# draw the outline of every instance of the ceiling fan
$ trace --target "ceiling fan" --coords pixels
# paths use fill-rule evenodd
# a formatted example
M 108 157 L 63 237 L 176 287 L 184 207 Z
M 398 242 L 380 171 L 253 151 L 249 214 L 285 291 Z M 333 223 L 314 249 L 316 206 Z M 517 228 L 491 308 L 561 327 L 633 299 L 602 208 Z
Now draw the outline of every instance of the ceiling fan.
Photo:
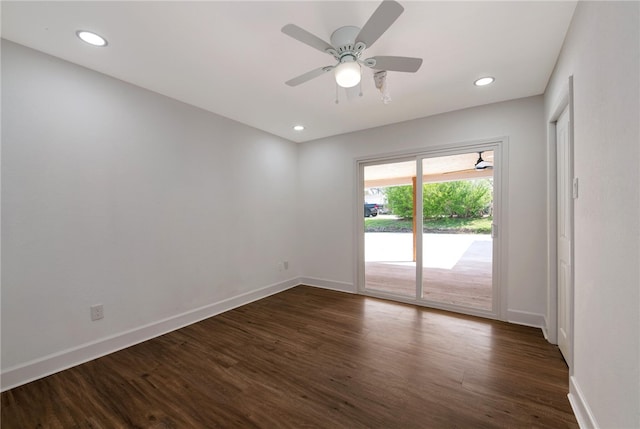
M 477 170 L 491 169 L 493 168 L 493 164 L 483 159 L 482 156 L 483 151 L 479 151 L 481 152 L 478 152 L 479 157 L 474 166 L 474 169 Z
M 330 44 L 307 31 L 293 24 L 287 24 L 282 29 L 283 33 L 307 45 L 333 56 L 337 63 L 315 69 L 285 82 L 288 85 L 294 87 L 333 70 L 337 85 L 347 89 L 360 84 L 362 70 L 360 66 L 365 66 L 374 70 L 407 72 L 414 73 L 420 68 L 423 60 L 419 58 L 392 56 L 376 56 L 369 58 L 361 59 L 364 50 L 372 46 L 375 42 L 396 20 L 405 9 L 395 0 L 384 0 L 361 29 L 355 26 L 347 26 L 341 27 L 334 31 L 330 38 Z
M 492 160 L 494 155 L 489 156 L 490 161 L 484 160 L 482 155 L 485 151 L 479 151 L 477 161 L 473 164 L 473 168 L 466 168 L 455 170 L 451 169 L 442 173 L 444 175 L 458 175 L 461 173 L 465 174 L 469 174 L 474 172 L 478 173 L 486 170 L 490 170 L 494 168 Z M 467 159 L 467 155 L 471 155 L 471 153 L 467 154 L 461 155 Z

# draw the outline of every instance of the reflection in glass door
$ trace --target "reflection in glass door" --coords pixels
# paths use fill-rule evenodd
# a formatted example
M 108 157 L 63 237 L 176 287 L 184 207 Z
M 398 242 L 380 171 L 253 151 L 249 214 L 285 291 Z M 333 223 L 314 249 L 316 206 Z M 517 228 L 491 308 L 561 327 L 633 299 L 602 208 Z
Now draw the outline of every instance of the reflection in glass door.
M 360 281 L 364 292 L 391 298 L 395 297 L 443 308 L 472 310 L 490 314 L 496 312 L 495 305 L 497 293 L 494 284 L 493 204 L 494 200 L 494 147 L 488 146 L 480 153 L 468 148 L 464 153 L 419 155 L 408 159 L 363 163 L 361 171 L 363 198 L 363 275 Z

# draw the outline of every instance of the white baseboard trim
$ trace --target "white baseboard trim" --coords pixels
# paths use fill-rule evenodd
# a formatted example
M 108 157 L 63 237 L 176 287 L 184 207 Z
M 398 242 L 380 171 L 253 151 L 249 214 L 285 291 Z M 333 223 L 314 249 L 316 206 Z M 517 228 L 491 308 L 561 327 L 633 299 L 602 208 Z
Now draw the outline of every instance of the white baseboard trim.
M 557 342 L 554 342 L 554 339 L 549 329 L 548 320 L 545 314 L 543 317 L 543 323 L 542 330 L 544 337 L 549 343 L 553 344 L 557 344 Z
M 16 366 L 4 370 L 0 375 L 0 391 L 4 391 L 47 376 L 140 343 L 205 319 L 291 288 L 300 284 L 299 279 L 292 279 L 287 281 L 270 285 L 207 305 L 121 333 L 104 338 Z
M 593 414 L 574 376 L 570 376 L 570 390 L 568 397 L 571 406 L 579 426 L 582 429 L 600 429 Z
M 546 340 L 549 342 L 550 342 L 548 333 L 547 329 L 546 324 L 541 328 L 542 330 L 542 332 L 545 339 Z
M 511 323 L 543 329 L 546 327 L 546 317 L 542 314 L 513 310 L 507 310 L 507 321 Z
M 297 279 L 300 285 L 305 285 L 327 289 L 343 292 L 352 293 L 356 293 L 355 286 L 351 283 L 341 282 L 330 280 L 314 278 L 306 277 L 301 277 Z

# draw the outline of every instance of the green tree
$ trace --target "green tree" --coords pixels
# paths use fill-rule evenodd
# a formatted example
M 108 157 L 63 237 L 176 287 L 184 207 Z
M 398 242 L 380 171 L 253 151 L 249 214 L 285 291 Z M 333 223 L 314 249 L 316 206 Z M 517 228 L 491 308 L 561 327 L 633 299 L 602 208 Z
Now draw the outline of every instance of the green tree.
M 489 209 L 492 199 L 492 183 L 490 179 L 478 179 L 436 183 L 423 184 L 423 214 L 425 219 L 431 219 L 441 217 L 450 217 L 471 218 L 480 217 Z M 412 186 L 398 186 L 386 188 L 385 194 L 392 213 L 400 217 L 411 219 L 413 214 Z
M 413 215 L 413 197 L 412 186 L 395 186 L 393 187 L 389 187 L 385 189 L 385 195 L 390 211 L 394 214 L 402 218 L 412 219 Z
M 456 213 L 459 217 L 469 218 L 480 217 L 489 210 L 492 199 L 492 183 L 490 179 L 481 179 L 483 180 L 466 181 L 467 186 L 463 193 L 460 207 L 460 211 Z

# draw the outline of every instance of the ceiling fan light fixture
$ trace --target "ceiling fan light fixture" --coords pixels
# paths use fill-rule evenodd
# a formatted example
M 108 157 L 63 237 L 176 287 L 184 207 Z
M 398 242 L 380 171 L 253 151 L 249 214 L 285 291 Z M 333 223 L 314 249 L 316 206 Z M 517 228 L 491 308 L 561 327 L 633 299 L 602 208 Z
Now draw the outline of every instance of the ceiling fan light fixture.
M 336 67 L 334 71 L 336 82 L 340 87 L 346 88 L 350 88 L 355 86 L 359 84 L 361 79 L 361 72 L 360 65 L 353 59 L 348 59 Z
M 89 31 L 83 30 L 77 30 L 76 33 L 77 37 L 83 41 L 93 46 L 100 47 L 104 47 L 108 44 L 106 39 L 99 35 L 95 33 Z

